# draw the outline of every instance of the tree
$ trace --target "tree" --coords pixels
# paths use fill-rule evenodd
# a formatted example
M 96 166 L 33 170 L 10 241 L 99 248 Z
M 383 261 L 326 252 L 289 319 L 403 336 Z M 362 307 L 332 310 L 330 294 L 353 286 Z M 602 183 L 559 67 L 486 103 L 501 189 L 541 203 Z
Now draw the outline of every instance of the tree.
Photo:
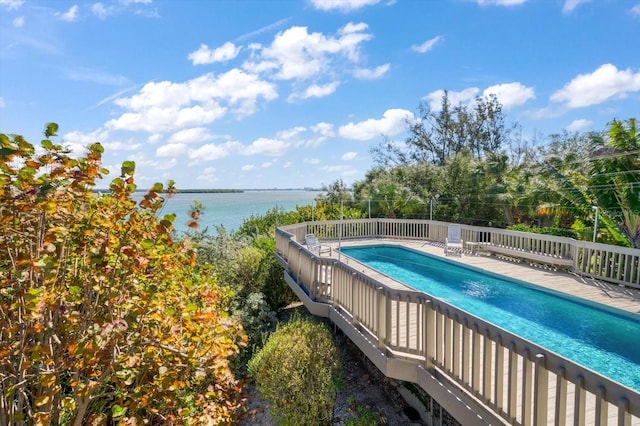
M 617 226 L 633 247 L 640 248 L 640 134 L 636 126 L 636 118 L 631 118 L 624 122 L 613 120 L 610 124 L 605 138 L 593 137 L 592 142 L 592 149 L 589 185 L 594 197 L 606 220 L 610 219 Z
M 239 404 L 239 389 L 227 361 L 246 342 L 240 325 L 229 316 L 230 294 L 224 292 L 210 273 L 195 270 L 195 253 L 188 240 L 174 241 L 173 215 L 157 217 L 174 185 L 154 184 L 137 205 L 133 198 L 135 164 L 127 160 L 105 194 L 94 193 L 96 182 L 108 172 L 101 167 L 102 145 L 93 143 L 85 156 L 73 159 L 65 148 L 52 142 L 59 126 L 53 123 L 47 125 L 39 151 L 19 135 L 0 134 L 0 280 L 3 284 L 0 295 L 0 424 L 30 423 L 34 424 L 141 423 L 205 423 L 230 421 Z

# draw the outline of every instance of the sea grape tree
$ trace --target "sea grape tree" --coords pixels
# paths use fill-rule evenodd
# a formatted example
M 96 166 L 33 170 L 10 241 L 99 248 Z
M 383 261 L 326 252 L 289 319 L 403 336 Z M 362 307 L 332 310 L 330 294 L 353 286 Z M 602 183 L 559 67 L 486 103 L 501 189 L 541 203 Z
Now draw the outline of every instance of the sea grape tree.
M 242 328 L 227 313 L 231 298 L 205 269 L 195 269 L 195 251 L 188 240 L 175 241 L 172 215 L 159 216 L 167 193 L 173 191 L 173 184 L 155 184 L 138 203 L 134 200 L 134 162 L 123 162 L 120 175 L 112 180 L 105 194 L 95 192 L 96 185 L 108 173 L 101 165 L 103 146 L 94 142 L 83 157 L 74 159 L 64 147 L 52 141 L 59 127 L 53 123 L 46 126 L 44 141 L 37 148 L 18 135 L 0 135 L 0 424 L 141 424 L 143 420 L 156 424 L 206 424 L 230 421 L 238 404 L 238 386 L 226 361 L 245 342 Z

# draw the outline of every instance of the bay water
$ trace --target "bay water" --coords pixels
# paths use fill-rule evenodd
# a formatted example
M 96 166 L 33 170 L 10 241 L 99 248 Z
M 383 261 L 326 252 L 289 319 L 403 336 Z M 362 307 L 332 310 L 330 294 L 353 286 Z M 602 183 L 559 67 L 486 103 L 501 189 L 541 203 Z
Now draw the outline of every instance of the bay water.
M 214 193 L 204 192 L 182 193 L 176 194 L 167 200 L 161 215 L 172 213 L 176 214 L 174 225 L 179 233 L 188 230 L 187 224 L 189 210 L 195 200 L 205 207 L 199 223 L 199 231 L 208 228 L 209 233 L 216 234 L 216 226 L 222 225 L 228 233 L 238 230 L 244 221 L 254 215 L 262 215 L 274 208 L 282 209 L 286 211 L 294 210 L 298 206 L 304 206 L 312 204 L 314 199 L 321 193 L 317 191 L 295 190 L 252 190 L 246 190 L 242 192 Z M 136 193 L 136 199 L 141 199 L 145 193 Z

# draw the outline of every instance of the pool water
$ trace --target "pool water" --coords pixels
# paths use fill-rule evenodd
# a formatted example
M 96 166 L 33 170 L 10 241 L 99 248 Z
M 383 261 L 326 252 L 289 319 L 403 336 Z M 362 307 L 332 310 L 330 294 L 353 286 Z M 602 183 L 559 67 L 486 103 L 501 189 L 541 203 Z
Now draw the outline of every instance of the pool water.
M 519 281 L 478 270 L 401 247 L 380 245 L 361 247 L 341 247 L 343 253 L 413 288 L 445 301 L 487 321 L 631 388 L 640 391 L 640 317 L 623 311 L 603 307 Z

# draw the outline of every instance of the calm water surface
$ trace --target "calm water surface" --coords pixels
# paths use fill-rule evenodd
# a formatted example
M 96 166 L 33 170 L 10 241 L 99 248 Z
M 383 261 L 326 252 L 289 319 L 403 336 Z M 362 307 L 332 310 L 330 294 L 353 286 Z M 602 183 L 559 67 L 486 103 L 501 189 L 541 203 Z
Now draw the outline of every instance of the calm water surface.
M 319 193 L 314 191 L 247 191 L 240 193 L 179 193 L 168 200 L 162 214 L 171 213 L 177 214 L 175 226 L 178 231 L 187 231 L 188 212 L 194 200 L 202 203 L 205 207 L 204 213 L 200 221 L 200 229 L 208 228 L 210 233 L 215 233 L 215 226 L 222 225 L 229 232 L 236 231 L 245 220 L 253 215 L 261 215 L 274 208 L 281 208 L 287 211 L 293 210 L 298 206 L 303 206 L 311 204 Z M 145 193 L 136 193 L 136 199 L 141 199 Z
M 634 389 L 640 391 L 640 316 L 624 312 L 583 303 L 579 299 L 544 290 L 536 286 L 487 273 L 400 247 L 386 246 L 350 247 L 340 249 L 346 254 L 418 290 L 430 294 L 498 326 Z

